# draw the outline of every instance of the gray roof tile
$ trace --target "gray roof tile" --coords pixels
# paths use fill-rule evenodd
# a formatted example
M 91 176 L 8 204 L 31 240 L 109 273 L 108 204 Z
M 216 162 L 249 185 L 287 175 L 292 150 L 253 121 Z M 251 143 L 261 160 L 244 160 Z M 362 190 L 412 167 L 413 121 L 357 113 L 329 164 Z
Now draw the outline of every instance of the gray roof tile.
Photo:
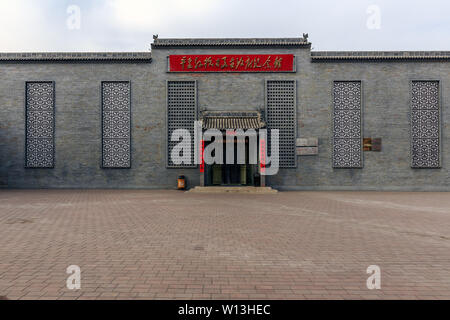
M 164 39 L 156 38 L 153 43 L 151 47 L 165 47 L 182 46 L 186 47 L 193 46 L 300 46 L 311 45 L 308 41 L 301 37 L 297 38 L 230 38 L 226 39 L 214 38 L 181 39 Z
M 411 60 L 418 60 L 422 59 L 427 60 L 445 60 L 450 59 L 450 51 L 317 51 L 315 52 L 311 52 L 312 61 L 341 60 Z
M 39 53 L 0 53 L 0 61 L 126 61 L 130 60 L 145 61 L 151 61 L 151 52 L 41 52 Z

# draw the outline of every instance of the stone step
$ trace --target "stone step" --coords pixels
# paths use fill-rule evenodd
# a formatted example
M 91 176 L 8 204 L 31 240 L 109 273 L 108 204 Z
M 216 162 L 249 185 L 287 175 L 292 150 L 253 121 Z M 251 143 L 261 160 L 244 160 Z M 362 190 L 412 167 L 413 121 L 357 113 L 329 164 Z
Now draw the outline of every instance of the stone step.
M 203 187 L 197 186 L 185 192 L 196 193 L 242 193 L 265 194 L 273 194 L 278 192 L 278 190 L 268 187 L 240 186 L 211 186 Z

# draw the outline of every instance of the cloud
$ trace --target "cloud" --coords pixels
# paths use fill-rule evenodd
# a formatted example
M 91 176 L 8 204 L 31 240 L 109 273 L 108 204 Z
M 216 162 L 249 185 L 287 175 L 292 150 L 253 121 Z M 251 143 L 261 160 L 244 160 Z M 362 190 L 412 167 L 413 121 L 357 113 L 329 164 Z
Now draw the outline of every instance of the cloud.
M 183 17 L 188 17 L 192 19 L 200 19 L 208 15 L 214 8 L 218 1 L 210 0 L 154 0 L 150 1 L 146 0 L 113 0 L 108 2 L 108 6 L 113 9 L 114 17 L 119 26 L 129 29 L 139 30 L 152 28 L 157 29 L 168 25 Z
M 382 0 L 277 0 L 74 0 L 0 0 L 0 51 L 141 51 L 149 49 L 153 34 L 157 33 L 162 37 L 284 37 L 301 36 L 303 32 L 308 32 L 315 50 L 450 50 L 450 21 L 447 17 L 450 12 L 450 2 L 445 0 L 406 0 L 402 1 Z M 81 10 L 81 30 L 71 30 L 67 29 L 68 5 L 78 5 Z M 368 10 L 369 5 L 379 5 L 381 16 L 381 29 L 373 30 L 367 29 Z
M 45 11 L 34 1 L 32 2 L 24 0 L 17 0 L 13 1 L 0 1 L 0 8 L 1 15 L 0 22 L 0 31 L 1 47 L 2 51 L 28 51 L 38 50 L 43 47 L 42 44 L 49 41 L 50 31 L 47 27 L 45 19 Z M 35 36 L 37 33 L 39 36 Z

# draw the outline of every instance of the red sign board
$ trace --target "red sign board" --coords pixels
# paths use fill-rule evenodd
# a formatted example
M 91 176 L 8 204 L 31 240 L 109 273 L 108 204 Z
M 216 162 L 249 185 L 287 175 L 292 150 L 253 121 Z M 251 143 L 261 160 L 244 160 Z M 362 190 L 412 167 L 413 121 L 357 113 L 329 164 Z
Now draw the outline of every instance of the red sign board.
M 230 54 L 226 55 L 169 55 L 169 71 L 172 72 L 294 72 L 294 55 L 290 54 L 269 54 L 243 55 Z

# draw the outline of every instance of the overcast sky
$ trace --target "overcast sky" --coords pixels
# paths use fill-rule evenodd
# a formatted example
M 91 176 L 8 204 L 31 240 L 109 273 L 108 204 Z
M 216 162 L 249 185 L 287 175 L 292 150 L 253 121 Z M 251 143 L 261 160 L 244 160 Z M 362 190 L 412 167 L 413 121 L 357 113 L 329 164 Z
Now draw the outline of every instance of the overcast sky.
M 444 0 L 260 0 L 52 0 L 0 0 L 0 52 L 56 51 L 145 51 L 150 49 L 153 34 L 158 34 L 162 38 L 185 37 L 189 38 L 218 37 L 298 37 L 307 32 L 314 50 L 450 50 L 450 0 Z

